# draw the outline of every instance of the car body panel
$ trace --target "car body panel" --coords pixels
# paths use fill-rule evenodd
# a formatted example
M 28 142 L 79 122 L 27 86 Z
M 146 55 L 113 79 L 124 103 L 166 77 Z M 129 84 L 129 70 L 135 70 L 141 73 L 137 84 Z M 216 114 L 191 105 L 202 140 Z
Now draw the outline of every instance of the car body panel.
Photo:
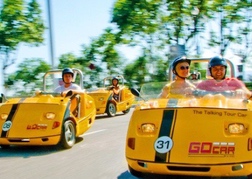
M 251 111 L 246 110 L 209 108 L 196 108 L 192 107 L 182 108 L 156 108 L 152 106 L 149 110 L 144 105 L 143 108 L 137 107 L 133 113 L 128 127 L 126 153 L 128 164 L 132 167 L 137 164 L 135 168 L 142 172 L 146 172 L 147 168 L 139 166 L 138 162 L 163 165 L 165 169 L 162 171 L 157 166 L 157 171 L 147 170 L 151 173 L 176 174 L 188 173 L 188 167 L 192 168 L 191 174 L 198 175 L 201 169 L 197 172 L 197 167 L 201 168 L 208 167 L 210 171 L 203 174 L 207 176 L 217 176 L 221 173 L 214 173 L 211 168 L 223 167 L 222 172 L 230 176 L 248 175 L 252 173 L 252 168 L 246 169 L 246 165 L 250 167 L 252 162 L 252 151 L 251 144 L 252 134 L 249 130 L 251 126 L 251 119 L 252 115 Z M 168 151 L 164 153 L 159 153 L 155 148 L 155 142 L 162 137 L 166 137 L 172 140 L 167 142 L 172 142 L 172 148 Z M 228 127 L 232 124 L 241 124 L 246 128 L 243 134 L 230 134 Z M 153 124 L 155 127 L 155 131 L 151 133 L 145 133 L 141 131 L 142 124 Z M 182 166 L 185 168 L 178 171 L 168 171 L 167 166 Z M 243 164 L 243 173 L 239 169 L 237 172 L 231 171 L 232 167 Z M 135 139 L 134 149 L 131 148 L 129 144 L 131 139 Z M 227 171 L 223 171 L 225 167 Z M 167 104 L 170 102 L 167 99 Z

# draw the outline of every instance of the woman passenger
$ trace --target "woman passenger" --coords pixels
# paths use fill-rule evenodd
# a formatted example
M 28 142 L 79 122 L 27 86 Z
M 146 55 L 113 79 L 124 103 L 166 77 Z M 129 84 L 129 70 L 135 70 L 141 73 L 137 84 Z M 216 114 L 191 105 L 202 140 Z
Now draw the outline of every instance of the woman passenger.
M 175 76 L 175 80 L 171 82 L 164 86 L 160 95 L 158 96 L 161 98 L 181 98 L 188 94 L 191 94 L 192 92 L 195 88 L 195 86 L 187 80 L 190 70 L 190 65 L 191 61 L 184 56 L 176 58 L 175 58 L 173 62 L 172 63 L 172 71 Z

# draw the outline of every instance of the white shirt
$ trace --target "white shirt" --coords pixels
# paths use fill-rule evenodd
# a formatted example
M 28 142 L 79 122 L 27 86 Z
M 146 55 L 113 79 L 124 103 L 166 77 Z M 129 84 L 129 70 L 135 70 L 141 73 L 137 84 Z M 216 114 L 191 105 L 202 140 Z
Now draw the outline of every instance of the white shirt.
M 60 86 L 57 87 L 54 91 L 57 93 L 59 93 L 70 90 L 81 90 L 80 86 L 79 86 L 76 84 L 70 83 L 72 84 L 68 87 L 66 89 L 64 85 Z

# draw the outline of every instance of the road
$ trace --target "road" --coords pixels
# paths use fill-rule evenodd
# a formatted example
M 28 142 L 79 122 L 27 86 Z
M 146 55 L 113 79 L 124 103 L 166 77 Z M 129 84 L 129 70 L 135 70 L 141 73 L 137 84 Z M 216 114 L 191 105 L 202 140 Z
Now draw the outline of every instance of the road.
M 135 179 L 127 170 L 127 164 L 124 156 L 125 148 L 124 150 L 127 127 L 130 116 L 133 110 L 132 110 L 126 115 L 119 114 L 111 119 L 105 116 L 98 116 L 93 126 L 84 135 L 77 139 L 76 145 L 71 149 L 65 150 L 52 146 L 29 147 L 25 146 L 12 146 L 6 150 L 0 148 L 0 178 L 23 179 L 35 179 L 33 178 L 41 179 L 46 178 L 63 179 L 72 178 L 76 179 L 80 178 L 95 179 Z
M 12 146 L 8 149 L 0 149 L 0 178 L 21 179 L 46 179 L 50 178 L 57 179 L 137 179 L 128 172 L 127 164 L 125 158 L 125 140 L 129 119 L 133 110 L 132 108 L 129 113 L 125 115 L 121 114 L 111 118 L 104 116 L 98 116 L 94 124 L 91 129 L 78 139 L 76 145 L 71 149 L 66 150 L 51 146 L 30 147 L 24 146 Z M 152 176 L 150 175 L 145 177 L 154 179 L 161 178 L 166 178 L 163 176 Z M 183 177 L 172 177 L 177 179 L 186 178 L 190 179 L 193 177 Z

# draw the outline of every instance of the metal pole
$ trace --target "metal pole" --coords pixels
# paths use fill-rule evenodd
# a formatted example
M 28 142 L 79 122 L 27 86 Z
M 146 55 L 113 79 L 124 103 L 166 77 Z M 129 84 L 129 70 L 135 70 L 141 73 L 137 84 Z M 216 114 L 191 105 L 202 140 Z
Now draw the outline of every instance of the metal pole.
M 54 62 L 54 50 L 53 37 L 52 28 L 53 30 L 52 26 L 51 17 L 51 11 L 50 0 L 47 0 L 47 7 L 48 15 L 49 31 L 49 36 L 50 50 L 51 66 L 52 69 L 56 68 L 55 67 Z

